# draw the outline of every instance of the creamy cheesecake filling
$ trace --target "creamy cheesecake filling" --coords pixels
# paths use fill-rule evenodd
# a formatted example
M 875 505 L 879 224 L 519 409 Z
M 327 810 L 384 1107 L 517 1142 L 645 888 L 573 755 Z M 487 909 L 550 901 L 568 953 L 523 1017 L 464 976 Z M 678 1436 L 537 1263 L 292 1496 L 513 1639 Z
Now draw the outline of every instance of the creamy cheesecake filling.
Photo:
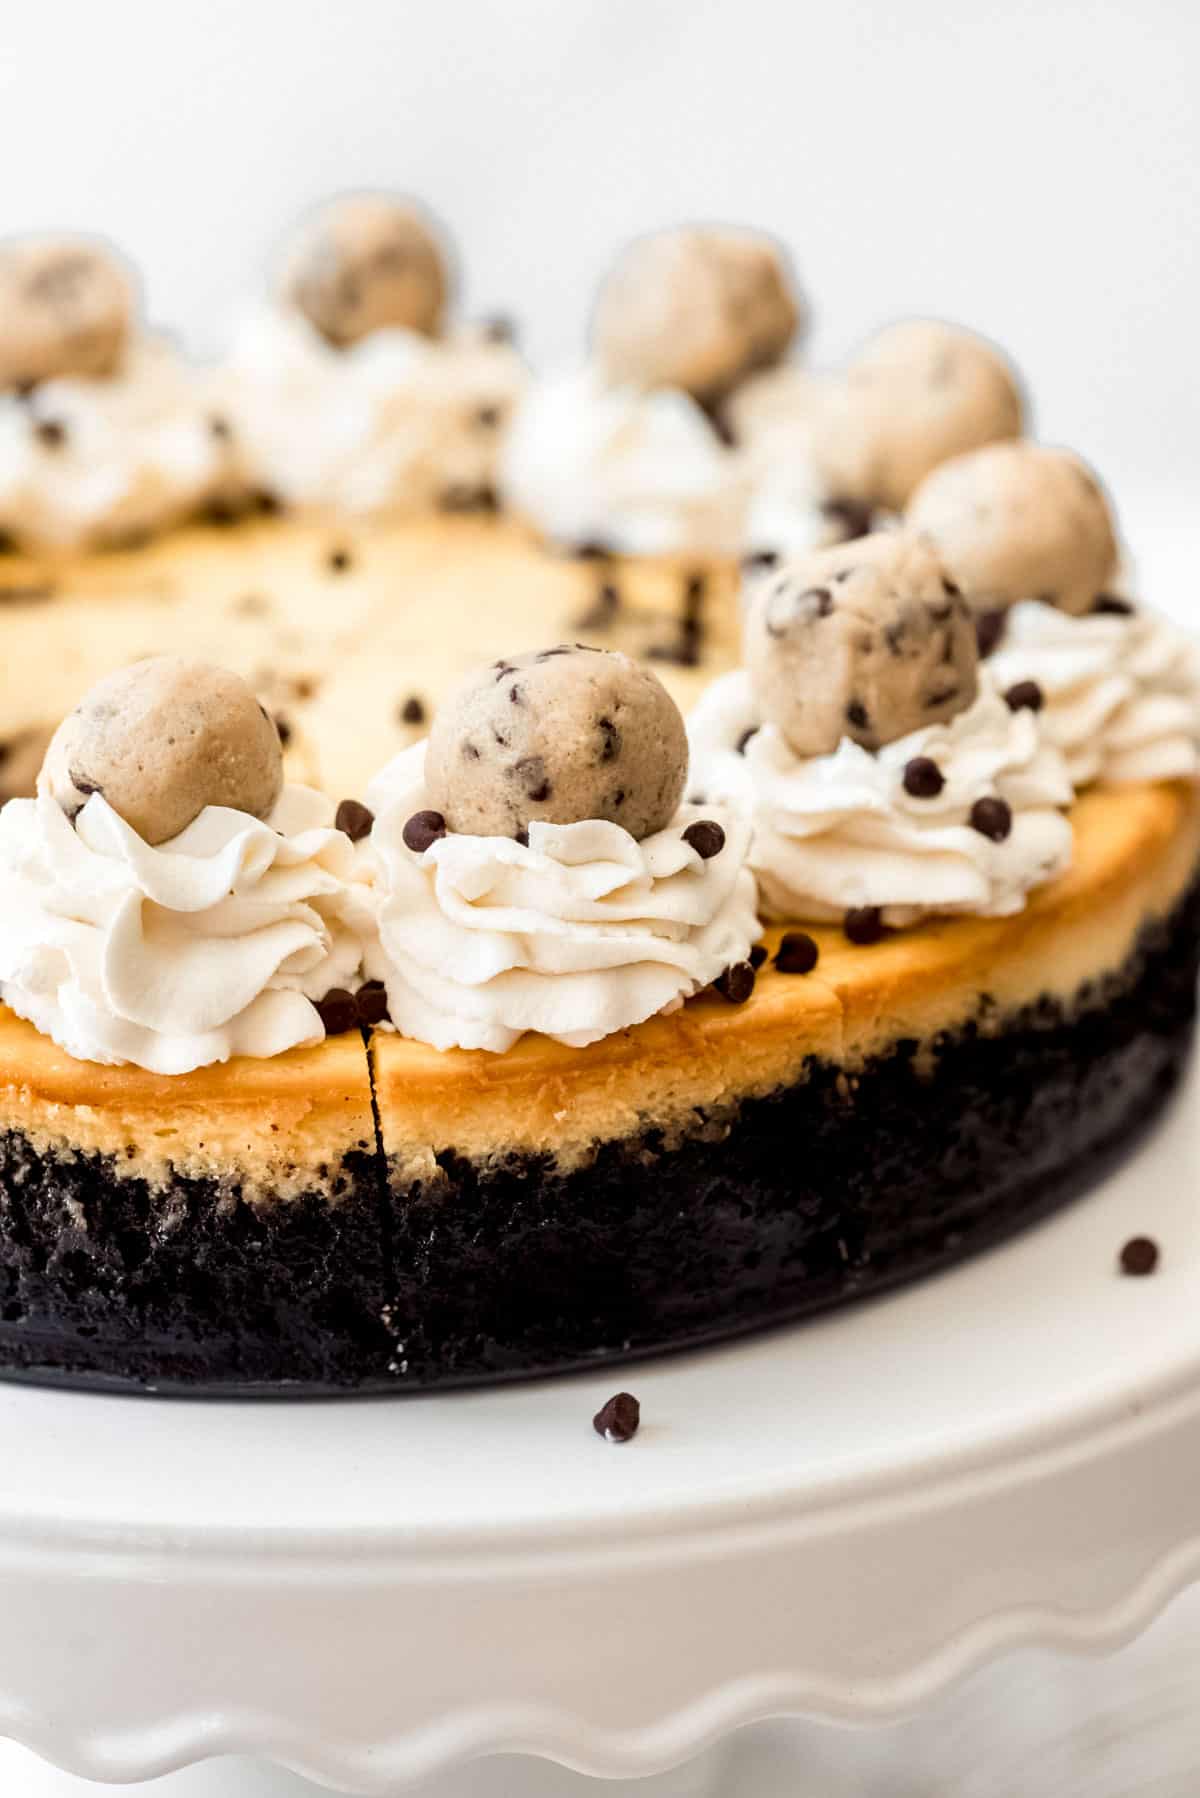
M 546 1157 L 561 1169 L 588 1161 L 599 1143 L 658 1129 L 669 1143 L 731 1120 L 741 1102 L 802 1081 L 814 1059 L 853 1072 L 903 1039 L 931 1048 L 938 1035 L 976 1021 L 983 1030 L 1002 1030 L 1005 1018 L 1044 997 L 1072 1005 L 1085 985 L 1119 972 L 1133 954 L 1145 924 L 1167 916 L 1188 888 L 1200 859 L 1200 796 L 1191 786 L 1172 785 L 1085 794 L 1074 807 L 1076 858 L 1068 873 L 1033 894 L 1025 910 L 1014 917 L 934 920 L 865 949 L 851 945 L 837 927 L 812 927 L 820 958 L 808 976 L 784 975 L 766 962 L 749 1003 L 733 1007 L 714 994 L 695 999 L 679 1012 L 607 1038 L 578 1054 L 539 1037 L 526 1037 L 501 1058 L 464 1050 L 433 1054 L 420 1044 L 377 1032 L 369 1045 L 384 1148 L 399 1179 L 429 1174 L 431 1146 L 489 1165 L 517 1154 Z M 784 932 L 774 927 L 762 939 L 773 955 Z

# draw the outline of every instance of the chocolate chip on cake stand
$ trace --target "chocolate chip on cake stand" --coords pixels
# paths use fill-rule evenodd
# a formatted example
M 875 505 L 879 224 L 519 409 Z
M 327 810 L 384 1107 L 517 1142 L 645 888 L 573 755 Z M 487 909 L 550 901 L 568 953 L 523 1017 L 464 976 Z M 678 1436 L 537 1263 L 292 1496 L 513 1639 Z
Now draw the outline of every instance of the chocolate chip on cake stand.
M 664 828 L 677 813 L 689 760 L 686 735 L 678 708 L 652 672 L 624 654 L 574 645 L 559 646 L 502 660 L 470 677 L 435 715 L 428 742 L 424 772 L 431 805 L 452 831 L 515 838 L 534 822 L 567 824 L 588 819 L 618 823 L 639 840 Z
M 47 790 L 72 817 L 92 794 L 99 793 L 149 845 L 174 838 L 208 806 L 222 806 L 266 819 L 279 797 L 283 780 L 280 736 L 269 714 L 240 677 L 212 665 L 169 656 L 135 662 L 98 682 L 57 729 L 48 749 L 42 777 Z
M 640 1403 L 635 1396 L 627 1392 L 619 1392 L 608 1400 L 593 1417 L 593 1429 L 607 1441 L 614 1444 L 621 1444 L 630 1441 L 637 1432 L 640 1425 Z

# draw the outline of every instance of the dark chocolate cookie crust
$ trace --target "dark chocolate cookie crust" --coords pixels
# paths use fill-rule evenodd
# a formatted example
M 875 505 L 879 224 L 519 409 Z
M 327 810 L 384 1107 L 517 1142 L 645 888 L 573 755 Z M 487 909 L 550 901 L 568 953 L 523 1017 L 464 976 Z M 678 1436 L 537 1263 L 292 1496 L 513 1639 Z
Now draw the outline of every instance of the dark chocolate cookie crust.
M 1176 1086 L 1192 1036 L 1200 939 L 1200 882 L 1167 919 L 1147 929 L 1121 974 L 1079 993 L 1069 1008 L 1048 1000 L 997 1021 L 984 998 L 977 1021 L 936 1044 L 936 1075 L 926 1072 L 929 1046 L 903 1041 L 853 1076 L 816 1061 L 804 1081 L 742 1106 L 730 1125 L 669 1149 L 655 1134 L 604 1145 L 592 1164 L 566 1174 L 526 1156 L 486 1170 L 450 1152 L 439 1157 L 441 1178 L 413 1185 L 390 1180 L 381 1156 L 349 1156 L 338 1203 L 316 1194 L 258 1209 L 202 1180 L 179 1180 L 166 1229 L 162 1198 L 96 1154 L 46 1161 L 16 1132 L 0 1138 L 0 1374 L 123 1389 L 223 1393 L 396 1391 L 527 1375 L 701 1343 L 824 1309 L 947 1265 L 1010 1234 L 1086 1189 L 1132 1147 Z

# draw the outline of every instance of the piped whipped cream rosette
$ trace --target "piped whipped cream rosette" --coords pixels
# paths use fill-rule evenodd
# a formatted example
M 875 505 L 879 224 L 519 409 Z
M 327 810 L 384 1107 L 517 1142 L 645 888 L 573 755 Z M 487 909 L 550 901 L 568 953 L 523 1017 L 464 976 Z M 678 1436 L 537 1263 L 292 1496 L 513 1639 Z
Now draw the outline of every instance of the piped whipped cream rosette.
M 1012 709 L 976 667 L 973 620 L 927 544 L 902 531 L 864 539 L 787 564 L 753 596 L 747 623 L 748 669 L 718 680 L 691 714 L 692 793 L 739 809 L 754 820 L 750 856 L 767 916 L 822 921 L 868 913 L 878 924 L 903 927 L 929 915 L 1003 916 L 1021 910 L 1030 890 L 1063 871 L 1071 859 L 1071 782 L 1059 754 L 1041 739 L 1035 713 Z
M 1031 599 L 1012 606 L 1005 615 L 999 646 L 990 659 L 991 676 L 1002 691 L 1035 688 L 1043 738 L 1062 753 L 1076 788 L 1098 781 L 1109 785 L 1200 777 L 1200 643 L 1159 613 L 1140 607 L 1075 616 Z
M 1072 799 L 1071 781 L 1058 754 L 1041 740 L 1032 712 L 1013 712 L 985 681 L 971 706 L 948 723 L 915 731 L 871 752 L 846 738 L 828 755 L 799 757 L 774 724 L 763 724 L 748 675 L 740 671 L 717 680 L 692 713 L 693 781 L 705 795 L 754 817 L 750 863 L 758 879 L 764 915 L 780 919 L 837 920 L 849 911 L 876 907 L 885 926 L 907 926 L 928 915 L 1004 916 L 1022 910 L 1028 891 L 1063 871 L 1070 861 L 1072 829 L 1062 810 Z
M 349 194 L 318 208 L 293 236 L 273 301 L 244 320 L 226 369 L 228 404 L 259 468 L 261 484 L 290 504 L 334 507 L 356 513 L 426 509 L 435 506 L 466 510 L 494 505 L 498 456 L 513 405 L 525 382 L 525 367 L 503 331 L 445 324 L 452 281 L 449 258 L 435 225 L 418 206 L 398 195 Z
M 569 547 L 596 545 L 628 555 L 738 554 L 743 542 L 750 481 L 741 459 L 721 441 L 702 409 L 686 391 L 664 388 L 646 390 L 610 384 L 599 369 L 591 366 L 550 378 L 533 387 L 517 411 L 501 464 L 501 486 L 508 504 L 532 522 L 548 539 Z
M 503 464 L 503 486 L 511 504 L 552 540 L 570 548 L 590 544 L 633 555 L 737 555 L 742 551 L 753 475 L 750 463 L 724 441 L 719 424 L 740 384 L 782 358 L 807 319 L 791 272 L 779 247 L 761 234 L 724 227 L 693 226 L 650 234 L 629 244 L 603 279 L 594 310 L 588 363 L 535 385 L 520 410 Z
M 436 720 L 431 738 L 396 757 L 367 792 L 377 817 L 372 839 L 378 906 L 378 942 L 368 951 L 367 971 L 386 983 L 390 1018 L 400 1032 L 436 1046 L 504 1051 L 529 1030 L 577 1048 L 671 1010 L 745 961 L 758 935 L 754 882 L 745 865 L 749 825 L 733 813 L 677 806 L 686 768 L 686 740 L 678 713 L 653 674 L 622 656 L 568 649 L 513 659 L 471 682 Z
M 110 677 L 66 720 L 50 746 L 35 799 L 13 801 L 0 812 L 0 977 L 5 1003 L 79 1059 L 176 1074 L 235 1055 L 272 1056 L 325 1036 L 318 1004 L 331 990 L 357 987 L 374 913 L 354 845 L 334 824 L 331 802 L 309 788 L 283 787 L 275 730 L 243 684 L 217 670 L 162 658 Z
M 236 338 L 227 371 L 226 404 L 263 484 L 290 504 L 328 506 L 362 514 L 441 507 L 467 510 L 492 504 L 496 489 L 498 460 L 510 415 L 526 380 L 523 362 L 512 345 L 467 328 L 440 339 L 399 327 L 380 328 L 344 347 L 330 343 L 301 314 L 268 308 L 247 320 Z
M 1020 703 L 1039 708 L 1043 736 L 1063 753 L 1076 786 L 1196 777 L 1200 770 L 1200 645 L 1160 614 L 1116 595 L 1119 557 L 1118 534 L 1105 491 L 1090 468 L 1069 451 L 1032 443 L 998 444 L 948 462 L 928 476 L 912 499 L 908 520 L 933 538 L 944 560 L 976 609 L 995 683 Z
M 190 365 L 167 341 L 147 333 L 139 319 L 136 283 L 123 262 L 104 244 L 74 238 L 24 238 L 0 246 L 0 531 L 19 544 L 43 549 L 121 543 L 165 528 L 213 503 L 246 503 L 248 488 L 239 448 L 226 421 L 214 409 L 207 372 Z

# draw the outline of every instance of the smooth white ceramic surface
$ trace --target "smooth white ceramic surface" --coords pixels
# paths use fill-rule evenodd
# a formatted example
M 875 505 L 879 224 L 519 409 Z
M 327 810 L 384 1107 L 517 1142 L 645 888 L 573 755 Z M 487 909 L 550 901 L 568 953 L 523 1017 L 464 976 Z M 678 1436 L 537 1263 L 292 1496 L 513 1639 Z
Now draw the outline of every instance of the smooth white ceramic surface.
M 1019 1642 L 1102 1649 L 1134 1633 L 1200 1565 L 1200 1327 L 1199 1078 L 1127 1171 L 1050 1223 L 959 1271 L 870 1306 L 728 1348 L 612 1374 L 417 1400 L 287 1406 L 186 1404 L 0 1388 L 0 1732 L 91 1778 L 135 1779 L 215 1753 L 259 1753 L 351 1791 L 378 1795 L 484 1751 L 533 1752 L 612 1777 L 664 1770 L 748 1720 L 786 1711 L 870 1722 L 916 1707 L 971 1664 Z M 618 1382 L 640 1393 L 645 1424 L 634 1444 L 613 1449 L 591 1432 L 591 1413 Z M 1161 1273 L 1141 1282 L 1115 1273 L 1121 1242 L 1148 1231 L 1164 1244 Z

